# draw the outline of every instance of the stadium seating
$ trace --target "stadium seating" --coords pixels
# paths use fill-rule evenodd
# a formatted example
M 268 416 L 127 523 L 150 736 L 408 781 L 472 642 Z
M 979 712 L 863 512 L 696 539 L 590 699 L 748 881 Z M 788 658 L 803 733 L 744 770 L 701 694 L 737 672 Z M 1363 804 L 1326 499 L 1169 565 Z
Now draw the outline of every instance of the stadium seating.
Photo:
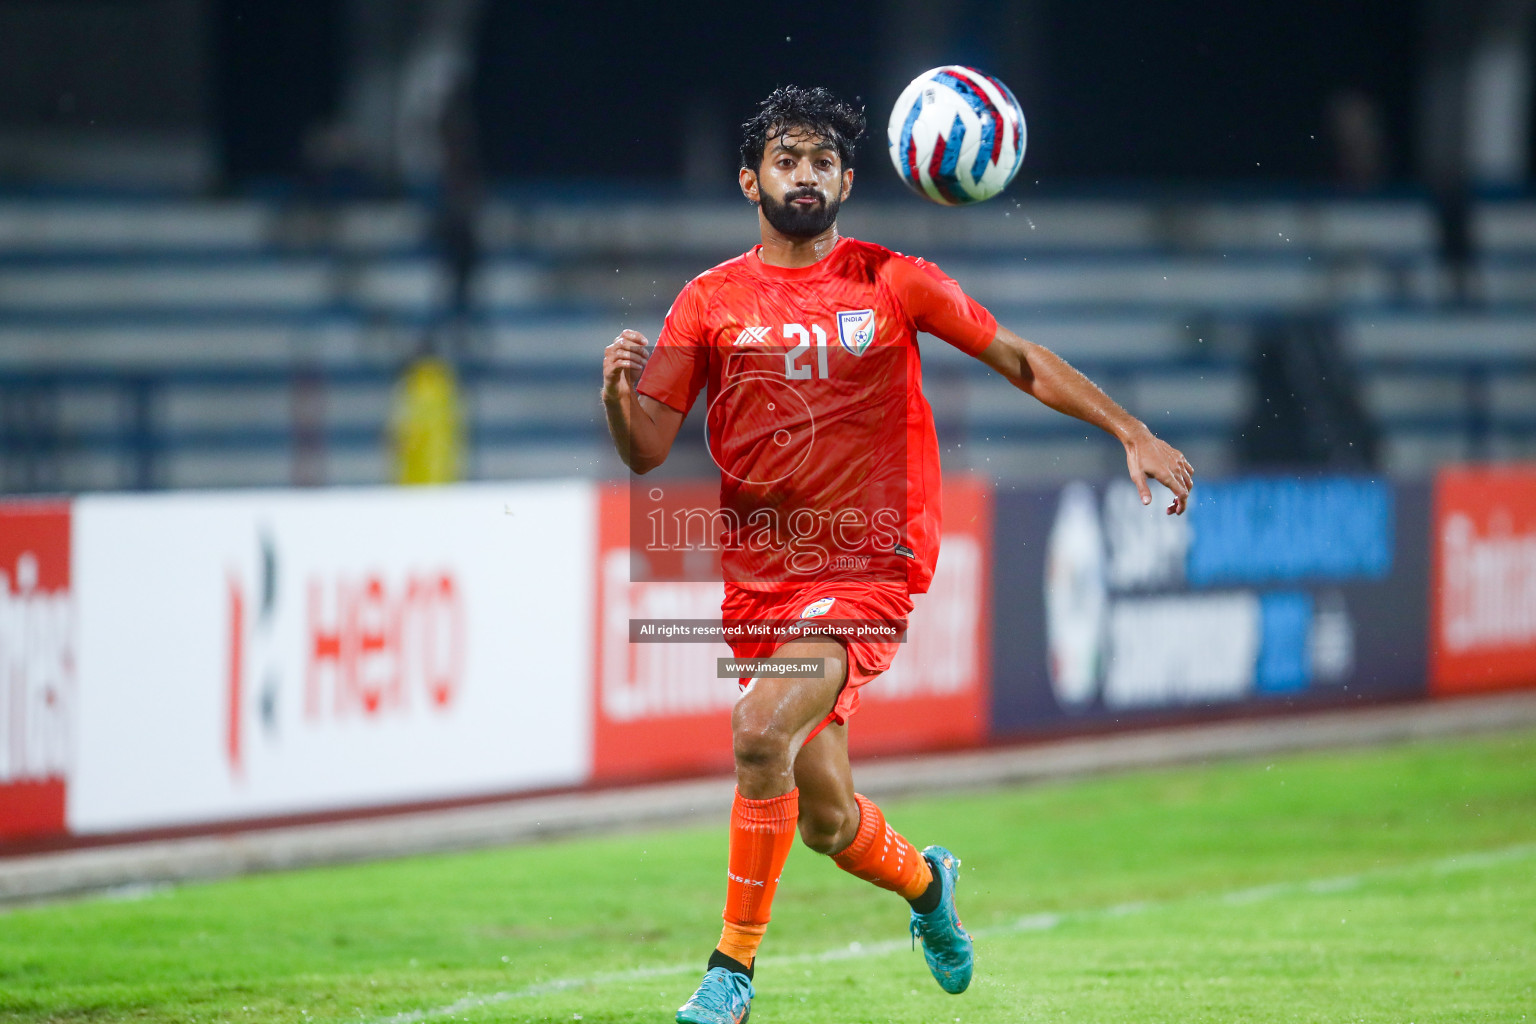
M 389 475 L 385 436 L 396 372 L 420 344 L 445 330 L 451 278 L 432 248 L 431 211 L 413 201 L 328 205 L 299 199 L 181 200 L 102 198 L 0 200 L 0 491 L 383 482 Z M 1325 325 L 1359 384 L 1384 470 L 1418 476 L 1444 460 L 1536 454 L 1536 203 L 1488 202 L 1472 207 L 1473 260 L 1462 287 L 1438 254 L 1435 211 L 1422 199 L 1231 198 L 1165 202 L 1136 198 L 1003 200 L 953 211 L 907 201 L 850 203 L 844 231 L 934 259 L 1014 328 L 1070 358 L 1210 472 L 1236 468 L 1248 457 L 1241 440 L 1260 400 L 1252 367 L 1267 327 L 1297 319 Z M 483 253 L 460 357 L 475 477 L 617 476 L 596 399 L 599 350 L 624 325 L 655 334 L 671 299 L 690 276 L 754 243 L 753 219 L 738 203 L 591 199 L 491 201 L 480 222 Z M 1117 447 L 1022 398 L 985 369 L 931 339 L 924 344 L 925 373 L 949 464 L 1006 477 L 1099 474 L 1119 465 Z

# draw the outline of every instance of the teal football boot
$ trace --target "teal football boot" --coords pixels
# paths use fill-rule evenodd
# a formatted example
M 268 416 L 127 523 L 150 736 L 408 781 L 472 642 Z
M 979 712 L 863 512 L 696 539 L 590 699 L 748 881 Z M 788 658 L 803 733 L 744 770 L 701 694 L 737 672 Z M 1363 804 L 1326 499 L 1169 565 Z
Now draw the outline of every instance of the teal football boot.
M 920 914 L 914 910 L 911 915 L 910 928 L 914 941 L 921 938 L 927 963 L 934 978 L 947 993 L 958 994 L 966 990 L 971 980 L 974 960 L 972 939 L 962 926 L 955 905 L 955 890 L 960 862 L 948 849 L 934 845 L 923 850 L 922 854 L 929 864 L 935 879 L 940 882 L 942 894 L 938 906 L 930 913 Z
M 692 996 L 678 1011 L 675 1020 L 684 1024 L 745 1024 L 750 1014 L 750 1004 L 754 994 L 751 980 L 745 975 L 719 966 L 708 970 L 700 986 Z

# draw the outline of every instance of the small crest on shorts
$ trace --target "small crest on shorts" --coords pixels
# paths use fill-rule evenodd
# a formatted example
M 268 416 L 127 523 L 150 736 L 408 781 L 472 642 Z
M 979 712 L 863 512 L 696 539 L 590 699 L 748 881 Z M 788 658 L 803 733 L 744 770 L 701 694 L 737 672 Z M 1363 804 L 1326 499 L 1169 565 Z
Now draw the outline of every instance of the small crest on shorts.
M 825 615 L 831 608 L 836 598 L 825 597 L 812 602 L 805 607 L 799 617 L 802 619 L 819 617 Z
M 838 311 L 837 317 L 839 340 L 846 350 L 856 356 L 861 356 L 874 340 L 875 332 L 875 312 L 871 309 L 852 311 Z

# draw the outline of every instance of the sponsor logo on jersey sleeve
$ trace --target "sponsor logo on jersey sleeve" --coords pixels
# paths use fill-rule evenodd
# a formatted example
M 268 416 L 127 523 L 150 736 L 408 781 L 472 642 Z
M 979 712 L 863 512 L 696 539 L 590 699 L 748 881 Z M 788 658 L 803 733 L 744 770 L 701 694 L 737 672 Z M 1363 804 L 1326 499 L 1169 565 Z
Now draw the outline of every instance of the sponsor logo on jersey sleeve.
M 837 320 L 839 340 L 845 349 L 855 356 L 861 356 L 874 340 L 875 334 L 875 312 L 871 309 L 851 311 L 838 311 Z
M 799 618 L 803 619 L 819 617 L 825 615 L 831 608 L 835 601 L 833 597 L 826 597 L 817 600 L 807 605 L 800 614 Z

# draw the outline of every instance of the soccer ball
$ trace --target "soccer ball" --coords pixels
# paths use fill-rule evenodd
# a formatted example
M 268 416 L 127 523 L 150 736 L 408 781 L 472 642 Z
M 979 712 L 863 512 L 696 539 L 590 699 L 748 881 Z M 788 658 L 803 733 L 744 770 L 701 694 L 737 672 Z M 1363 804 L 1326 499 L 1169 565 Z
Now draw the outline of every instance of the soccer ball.
M 1002 191 L 1014 177 L 1022 162 L 1026 141 L 1025 115 L 1011 92 L 1002 82 L 971 67 L 948 65 L 928 71 L 914 79 L 904 90 L 895 105 L 887 128 L 890 159 L 905 183 L 923 197 L 944 205 L 963 205 L 987 200 Z

